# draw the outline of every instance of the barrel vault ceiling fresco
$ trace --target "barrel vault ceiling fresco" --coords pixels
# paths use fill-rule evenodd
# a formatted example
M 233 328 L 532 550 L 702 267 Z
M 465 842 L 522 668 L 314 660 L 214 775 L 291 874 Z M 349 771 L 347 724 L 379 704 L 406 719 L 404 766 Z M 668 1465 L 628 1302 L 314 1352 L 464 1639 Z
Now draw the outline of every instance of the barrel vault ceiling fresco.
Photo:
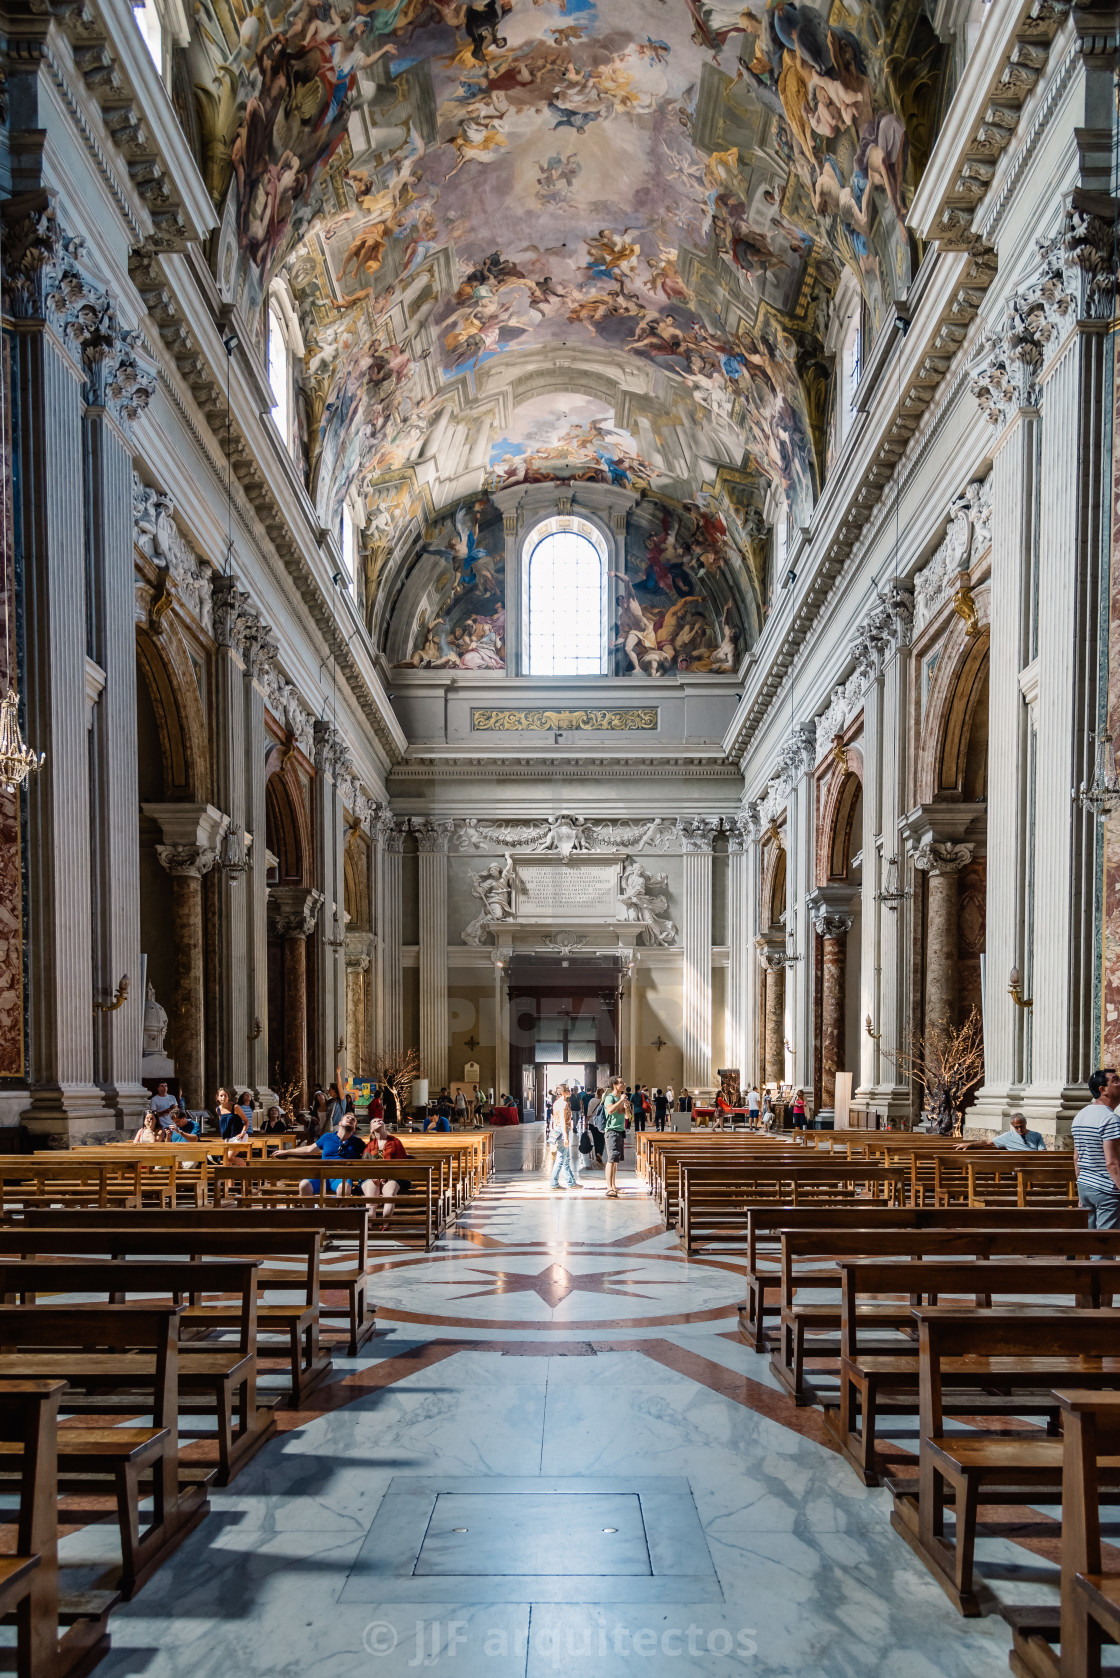
M 199 0 L 179 96 L 222 220 L 213 255 L 220 289 L 265 341 L 269 294 L 284 294 L 296 344 L 299 423 L 310 492 L 329 526 L 347 502 L 361 528 L 371 626 L 378 635 L 411 567 L 428 566 L 433 585 L 404 655 L 413 663 L 457 662 L 477 650 L 483 668 L 502 664 L 504 636 L 491 494 L 551 478 L 611 484 L 635 493 L 619 614 L 645 620 L 643 671 L 732 668 L 765 619 L 770 533 L 780 518 L 805 525 L 821 486 L 836 371 L 825 345 L 833 299 L 845 273 L 861 302 L 866 344 L 876 338 L 919 255 L 903 222 L 937 122 L 941 47 L 919 0 L 832 0 L 831 7 L 771 0 L 741 8 L 690 0 L 259 0 Z

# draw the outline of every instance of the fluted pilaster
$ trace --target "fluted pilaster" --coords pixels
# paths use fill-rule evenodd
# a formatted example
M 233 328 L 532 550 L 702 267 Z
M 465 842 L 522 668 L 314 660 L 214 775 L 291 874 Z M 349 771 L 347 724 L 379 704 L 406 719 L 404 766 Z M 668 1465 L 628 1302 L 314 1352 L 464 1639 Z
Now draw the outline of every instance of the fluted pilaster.
M 110 1127 L 114 1121 L 94 1080 L 93 973 L 89 771 L 85 681 L 87 644 L 84 527 L 82 499 L 82 380 L 53 332 L 40 322 L 22 322 L 13 357 L 14 429 L 19 440 L 20 502 L 25 585 L 27 737 L 47 757 L 43 769 L 30 777 L 28 791 L 29 1000 L 32 1013 L 29 1123 L 35 1132 L 67 1135 Z M 131 976 L 139 993 L 139 972 Z
M 1093 1052 L 1092 980 L 1094 951 L 1093 898 L 1097 833 L 1092 816 L 1070 797 L 1070 789 L 1091 778 L 1091 733 L 1097 728 L 1098 622 L 1101 593 L 1105 323 L 1091 320 L 1078 324 L 1045 370 L 1041 386 L 1042 430 L 1038 589 L 1037 773 L 1035 814 L 1034 923 L 1046 944 L 1047 960 L 1035 962 L 1031 1077 L 1022 1106 L 1033 1117 L 1066 1120 L 1084 1103 Z
M 96 1076 L 122 1127 L 129 1132 L 139 1124 L 149 1097 L 141 1081 L 141 1037 L 144 1000 L 141 978 L 135 618 L 132 497 L 132 454 L 122 431 L 101 403 L 88 405 L 84 422 L 89 531 L 89 649 L 94 660 L 105 673 L 105 685 L 90 718 L 91 863 L 95 985 L 101 995 L 112 996 L 125 973 L 132 981 L 128 998 L 118 1010 L 97 1012 L 94 1023 Z
M 1030 731 L 1027 707 L 1020 688 L 1020 674 L 1031 660 L 1031 598 L 1037 545 L 1039 418 L 1036 408 L 1017 409 L 994 452 L 992 472 L 992 537 L 989 675 L 988 852 L 999 863 L 988 871 L 986 886 L 986 998 L 984 1032 L 985 1081 L 968 1116 L 970 1125 L 983 1130 L 1002 1130 L 1005 1116 L 1018 1107 L 1021 1086 L 1027 1073 L 1029 1017 L 1007 994 L 1007 975 L 1017 967 L 1027 987 L 1032 983 L 1032 954 L 1026 935 L 1030 826 Z
M 752 1080 L 756 1057 L 754 1046 L 754 981 L 757 970 L 753 944 L 757 931 L 754 903 L 756 892 L 755 878 L 757 849 L 747 819 L 741 817 L 731 827 L 728 839 L 728 880 L 727 903 L 729 952 L 725 1036 L 729 1065 L 740 1069 L 741 1079 Z
M 717 822 L 695 821 L 687 824 L 687 832 L 681 832 L 684 844 L 681 931 L 682 957 L 683 1022 L 682 1039 L 684 1085 L 691 1090 L 712 1087 L 711 973 L 712 969 L 712 842 Z
M 451 824 L 447 822 L 417 821 L 413 823 L 419 853 L 419 947 L 420 1057 L 431 1087 L 437 1091 L 448 1082 L 448 1047 L 449 1025 L 447 981 L 447 913 L 448 873 L 447 850 Z M 498 1082 L 502 1082 L 502 1072 L 498 1069 Z
M 387 812 L 379 818 L 375 828 L 376 848 L 375 852 L 377 967 L 375 1047 L 382 1052 L 403 1047 L 403 1003 L 401 978 L 402 916 L 402 855 L 406 828 Z

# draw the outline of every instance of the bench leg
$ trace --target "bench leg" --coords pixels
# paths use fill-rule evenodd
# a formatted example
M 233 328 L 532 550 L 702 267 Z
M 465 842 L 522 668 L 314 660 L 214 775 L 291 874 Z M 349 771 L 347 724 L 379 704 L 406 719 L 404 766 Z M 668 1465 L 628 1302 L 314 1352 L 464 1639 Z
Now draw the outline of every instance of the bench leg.
M 219 1463 L 218 1484 L 225 1486 L 230 1483 L 233 1450 L 231 1393 L 228 1383 L 223 1382 L 215 1389 L 215 1408 Z M 247 1389 L 247 1383 L 242 1385 L 241 1392 L 243 1396 Z
M 967 1473 L 963 1480 L 955 1483 L 954 1582 L 962 1599 L 972 1594 L 977 1514 L 979 1498 L 979 1476 Z

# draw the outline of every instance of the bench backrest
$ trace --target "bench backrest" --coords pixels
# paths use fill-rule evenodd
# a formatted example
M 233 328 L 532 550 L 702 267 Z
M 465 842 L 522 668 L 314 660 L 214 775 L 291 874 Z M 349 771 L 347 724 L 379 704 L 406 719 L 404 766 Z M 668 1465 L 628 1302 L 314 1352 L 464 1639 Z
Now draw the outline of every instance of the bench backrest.
M 1092 1360 L 1116 1356 L 1120 1341 L 1120 1308 L 1061 1309 L 1034 1316 L 990 1310 L 973 1310 L 928 1305 L 913 1308 L 919 1331 L 920 1420 L 922 1437 L 942 1432 L 942 1359 L 952 1357 L 1010 1357 L 1019 1358 L 1076 1357 Z
M 1068 1230 L 1088 1233 L 1088 1212 L 1080 1209 L 1048 1208 L 1027 1214 L 1013 1207 L 981 1208 L 892 1207 L 860 1205 L 821 1208 L 758 1206 L 749 1209 L 747 1253 L 749 1270 L 755 1269 L 759 1248 L 779 1247 L 782 1232 L 812 1229 L 823 1231 L 855 1229 L 880 1230 L 969 1230 L 982 1227 L 987 1230 Z
M 1052 1296 L 1067 1297 L 1082 1308 L 1097 1308 L 1120 1293 L 1120 1248 L 1114 1249 L 1119 1257 L 1113 1261 L 1033 1259 L 974 1261 L 946 1258 L 894 1261 L 838 1259 L 841 1296 L 841 1355 L 854 1359 L 858 1351 L 858 1304 L 861 1297 L 885 1294 L 908 1296 L 916 1303 L 922 1298 L 932 1301 L 943 1294 L 973 1295 L 977 1305 L 988 1306 L 994 1297 L 1038 1296 L 1048 1302 Z
M 18 1258 L 40 1258 L 47 1262 L 84 1253 L 103 1256 L 105 1262 L 128 1259 L 134 1270 L 153 1270 L 160 1259 L 254 1260 L 262 1256 L 294 1258 L 306 1266 L 305 1290 L 308 1304 L 318 1304 L 321 1232 L 313 1230 L 262 1229 L 209 1232 L 196 1226 L 147 1229 L 119 1223 L 109 1228 L 85 1229 L 62 1226 L 47 1228 L 20 1226 L 0 1228 L 0 1261 Z M 209 1286 L 222 1286 L 214 1278 Z M 236 1271 L 244 1273 L 244 1263 Z
M 359 1265 L 364 1271 L 368 1256 L 368 1208 L 363 1204 L 308 1205 L 296 1208 L 273 1207 L 164 1209 L 34 1209 L 26 1213 L 17 1227 L 63 1231 L 67 1234 L 106 1229 L 194 1229 L 203 1236 L 234 1231 L 255 1235 L 266 1228 L 280 1240 L 290 1231 L 308 1233 L 319 1229 L 324 1237 L 339 1236 L 357 1241 Z

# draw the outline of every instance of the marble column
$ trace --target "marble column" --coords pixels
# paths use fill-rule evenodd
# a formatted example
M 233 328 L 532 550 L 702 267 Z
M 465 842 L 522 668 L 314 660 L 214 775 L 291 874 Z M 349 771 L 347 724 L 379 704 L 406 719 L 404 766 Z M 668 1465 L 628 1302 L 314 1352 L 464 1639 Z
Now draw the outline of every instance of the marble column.
M 156 846 L 157 858 L 173 879 L 173 926 L 171 930 L 175 953 L 175 978 L 170 1014 L 172 1052 L 182 1092 L 190 1110 L 206 1108 L 213 1093 L 205 1090 L 205 1051 L 206 1013 L 204 993 L 204 964 L 205 930 L 203 922 L 202 878 L 215 866 L 228 819 L 212 805 L 168 804 L 143 804 L 144 813 L 159 823 L 165 842 Z
M 272 1069 L 268 1065 L 268 890 L 265 840 L 267 829 L 265 696 L 264 681 L 275 663 L 276 649 L 262 629 L 247 637 L 242 685 L 246 838 L 251 840 L 243 886 L 246 962 L 244 985 L 246 1000 L 247 1085 L 256 1091 L 261 1102 L 271 1105 L 275 1094 L 270 1083 Z
M 338 781 L 340 772 L 350 764 L 345 745 L 333 724 L 320 720 L 314 724 L 316 776 L 313 788 L 316 882 L 324 902 L 324 911 L 310 935 L 312 954 L 308 955 L 308 981 L 315 998 L 315 1016 L 312 1022 L 311 1043 L 316 1062 L 315 1076 L 331 1082 L 337 1073 L 345 1079 L 345 939 L 344 856 L 346 829 Z
M 269 911 L 274 931 L 283 943 L 284 1052 L 286 1081 L 297 1086 L 297 1103 L 306 1106 L 309 1094 L 308 944 L 316 929 L 324 901 L 320 890 L 303 887 L 273 887 L 270 892 Z
M 245 877 L 249 867 L 253 837 L 249 827 L 245 688 L 247 676 L 246 631 L 251 627 L 259 631 L 264 627 L 248 612 L 222 609 L 241 595 L 236 578 L 231 574 L 215 577 L 213 585 L 216 647 L 213 662 L 213 740 L 215 793 L 229 820 L 217 882 L 219 1018 L 215 1021 L 223 1081 L 239 1089 L 250 1086 L 250 1021 L 259 1014 L 247 977 L 250 971 L 250 920 L 246 904 L 249 888 Z
M 753 1017 L 755 1005 L 754 980 L 758 965 L 753 958 L 753 940 L 756 935 L 756 918 L 753 909 L 756 887 L 754 876 L 756 852 L 754 833 L 757 825 L 744 816 L 736 818 L 728 825 L 728 876 L 727 905 L 729 954 L 727 988 L 725 1038 L 729 1065 L 739 1069 L 743 1088 L 749 1087 L 756 1061 Z
M 683 1084 L 692 1091 L 713 1088 L 711 999 L 712 993 L 712 843 L 719 822 L 698 817 L 677 822 L 683 850 L 683 885 L 681 920 L 683 1016 L 682 1024 Z
M 1097 835 L 1094 818 L 1069 791 L 1092 779 L 1092 734 L 1098 727 L 1098 660 L 1103 524 L 1105 322 L 1081 320 L 1047 362 L 1040 381 L 1042 420 L 1041 479 L 1046 491 L 1041 498 L 1038 573 L 1038 632 L 1037 773 L 1035 815 L 1034 922 L 1039 934 L 1038 956 L 1033 962 L 1032 1067 L 1022 1106 L 1032 1122 L 1037 1118 L 1062 1127 L 1088 1098 L 1086 1082 L 1093 1063 L 1094 897 Z
M 769 1084 L 779 1084 L 785 1081 L 785 1060 L 786 970 L 784 966 L 768 966 L 764 961 L 765 985 L 764 999 L 765 1039 L 763 1063 L 763 1080 Z
M 351 1076 L 361 1078 L 369 1075 L 368 1009 L 367 1002 L 373 950 L 375 943 L 374 934 L 362 931 L 347 931 L 345 936 L 346 1002 L 346 1057 Z
M 387 812 L 382 812 L 375 825 L 376 932 L 377 936 L 375 1048 L 378 1052 L 396 1051 L 404 1047 L 401 953 L 403 938 L 402 915 L 402 854 L 407 826 Z
M 448 847 L 452 823 L 444 821 L 414 820 L 412 824 L 419 852 L 419 951 L 420 1059 L 433 1093 L 448 1083 L 449 1023 L 447 980 L 448 923 Z
M 12 417 L 24 591 L 26 739 L 47 761 L 27 782 L 28 1001 L 30 1017 L 29 1128 L 39 1141 L 50 1135 L 64 1145 L 74 1136 L 112 1129 L 117 1121 L 95 1080 L 89 752 L 86 709 L 87 610 L 82 462 L 85 368 L 55 304 L 59 271 L 64 263 L 62 232 L 47 194 L 34 192 L 3 205 L 6 308 L 12 315 Z M 129 976 L 139 993 L 139 971 Z
M 958 1019 L 957 926 L 959 902 L 958 877 L 960 870 L 972 858 L 973 846 L 968 844 L 927 840 L 914 854 L 914 866 L 928 876 L 924 973 L 925 979 L 924 1025 L 927 1031 L 933 1028 L 955 1027 L 961 1023 Z
M 114 397 L 124 360 L 130 357 L 129 336 L 116 326 L 110 306 L 81 346 L 88 377 L 84 426 L 87 521 L 88 650 L 103 674 L 104 686 L 89 722 L 93 936 L 95 987 L 99 997 L 113 997 L 124 974 L 133 981 L 127 999 L 119 1009 L 100 1008 L 94 1019 L 95 1075 L 122 1129 L 130 1133 L 140 1124 L 149 1096 L 141 1081 L 143 995 L 141 981 L 135 618 L 134 530 L 132 508 L 133 450 L 130 419 L 136 408 Z M 143 380 L 143 401 L 147 402 L 151 381 Z
M 992 530 L 990 605 L 988 789 L 988 849 L 998 864 L 989 871 L 986 879 L 984 1082 L 968 1115 L 969 1129 L 1002 1130 L 1006 1116 L 1019 1108 L 1026 1059 L 1027 1013 L 1016 1007 L 1006 989 L 1011 969 L 1018 968 L 1026 986 L 1032 981 L 1032 964 L 1026 925 L 1031 834 L 1029 720 L 1019 678 L 1033 658 L 1031 623 L 1039 513 L 1039 414 L 1034 405 L 1016 403 L 994 450 L 991 478 Z
M 805 723 L 794 730 L 789 751 L 792 775 L 786 822 L 787 874 L 787 904 L 785 924 L 794 952 L 803 958 L 788 968 L 785 989 L 786 1018 L 783 1039 L 783 1078 L 797 1087 L 810 1090 L 813 1080 L 814 1045 L 813 1018 L 813 964 L 808 958 L 811 935 L 809 900 L 815 874 L 815 791 L 812 771 L 815 757 L 815 727 Z
M 880 679 L 865 696 L 865 754 L 861 992 L 863 1021 L 870 1014 L 878 1042 L 862 1033 L 864 1080 L 870 1082 L 873 1105 L 895 1122 L 910 1122 L 912 1091 L 893 1058 L 908 1042 L 911 999 L 908 956 L 914 907 L 913 876 L 899 830 L 911 770 L 908 751 L 911 660 L 900 652 L 885 665 Z M 878 901 L 876 894 L 887 887 L 891 857 L 898 857 L 895 888 L 906 893 L 892 908 Z
M 834 1106 L 837 1070 L 855 1071 L 843 1065 L 845 1057 L 845 1010 L 847 939 L 853 923 L 850 907 L 852 895 L 851 886 L 818 888 L 810 895 L 809 905 L 814 931 L 822 940 L 821 1059 L 821 1102 L 824 1109 Z

